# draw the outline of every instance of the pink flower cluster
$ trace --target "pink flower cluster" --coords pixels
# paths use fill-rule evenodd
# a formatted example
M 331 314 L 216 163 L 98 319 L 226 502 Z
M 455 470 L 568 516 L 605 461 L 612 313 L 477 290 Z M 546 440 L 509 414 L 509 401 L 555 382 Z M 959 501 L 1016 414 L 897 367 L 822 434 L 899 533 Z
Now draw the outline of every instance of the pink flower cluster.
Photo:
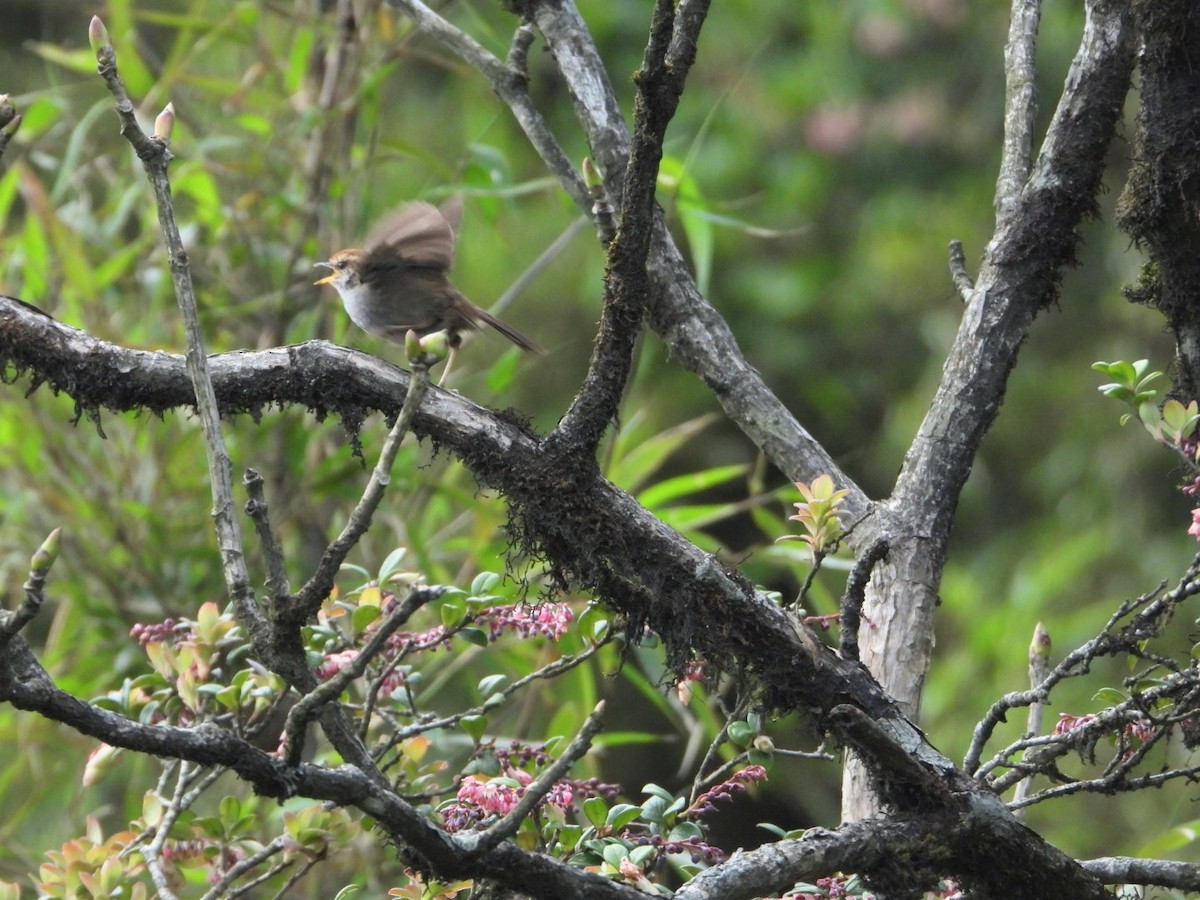
M 177 625 L 174 619 L 169 618 L 160 623 L 149 624 L 137 623 L 130 629 L 130 635 L 136 638 L 141 646 L 151 643 L 159 643 L 174 637 Z
M 496 640 L 507 630 L 511 629 L 523 639 L 539 635 L 554 640 L 561 639 L 573 618 L 572 610 L 565 604 L 545 602 L 534 606 L 523 603 L 492 607 L 480 613 L 478 617 L 480 624 L 487 623 L 490 640 Z
M 459 803 L 477 806 L 488 814 L 502 816 L 511 811 L 519 801 L 522 792 L 520 787 L 505 782 L 519 780 L 522 787 L 531 780 L 526 772 L 524 779 L 501 778 L 485 780 L 475 776 L 465 779 L 460 786 L 456 799 Z
M 685 815 L 699 818 L 716 811 L 715 803 L 732 800 L 736 795 L 745 792 L 747 783 L 765 781 L 767 777 L 766 769 L 760 765 L 749 765 L 731 776 L 730 778 L 698 796 L 689 808 L 685 811 Z
M 487 628 L 489 641 L 496 641 L 507 631 L 512 631 L 522 638 L 541 636 L 554 640 L 561 639 L 573 618 L 572 610 L 565 604 L 547 602 L 536 605 L 522 603 L 494 606 L 476 613 L 472 619 L 475 624 Z M 423 632 L 398 632 L 388 639 L 388 649 L 395 652 L 405 649 L 416 651 L 433 650 L 448 646 L 451 635 L 440 625 Z
M 1058 722 L 1055 726 L 1053 733 L 1057 735 L 1062 735 L 1089 724 L 1095 720 L 1096 716 L 1092 714 L 1077 716 L 1066 713 L 1060 713 Z M 1147 743 L 1154 735 L 1154 728 L 1149 724 L 1143 721 L 1128 721 L 1121 728 L 1126 737 L 1141 743 Z
M 360 650 L 350 648 L 326 656 L 315 672 L 316 676 L 323 681 L 330 678 L 352 662 L 359 656 Z M 406 670 L 396 667 L 391 670 L 381 684 L 380 691 L 385 697 L 406 684 Z
M 348 649 L 328 655 L 316 669 L 316 676 L 323 681 L 331 677 L 355 660 L 359 656 L 359 651 L 354 649 Z
M 439 625 L 424 632 L 397 632 L 389 636 L 385 644 L 388 651 L 393 654 L 405 651 L 433 651 L 449 648 L 451 636 L 443 626 Z
M 574 615 L 566 604 L 544 603 L 536 606 L 525 604 L 502 605 L 483 610 L 474 617 L 474 622 L 487 628 L 489 640 L 494 641 L 510 629 L 523 638 L 543 636 L 556 641 L 564 635 Z M 445 627 L 439 625 L 422 632 L 397 632 L 389 636 L 385 643 L 387 659 L 402 653 L 440 650 L 449 647 L 452 635 Z M 358 657 L 359 650 L 351 648 L 328 654 L 316 670 L 317 677 L 325 681 Z M 134 634 L 144 643 L 150 640 L 163 640 L 158 634 L 164 630 L 169 632 L 173 623 L 169 620 L 161 626 L 135 626 Z M 405 672 L 397 667 L 388 677 L 382 687 L 383 693 L 388 694 L 404 685 Z
M 1053 730 L 1054 735 L 1063 735 L 1083 726 L 1089 724 L 1095 719 L 1094 715 L 1090 714 L 1079 716 L 1067 713 L 1060 713 L 1058 721 Z
M 453 832 L 462 830 L 491 816 L 502 817 L 511 811 L 518 803 L 533 779 L 529 773 L 519 769 L 508 769 L 502 777 L 488 779 L 477 776 L 469 776 L 461 782 L 455 801 L 442 810 L 446 831 Z M 559 781 L 553 785 L 541 803 L 567 809 L 573 801 L 574 793 L 571 784 L 566 781 Z

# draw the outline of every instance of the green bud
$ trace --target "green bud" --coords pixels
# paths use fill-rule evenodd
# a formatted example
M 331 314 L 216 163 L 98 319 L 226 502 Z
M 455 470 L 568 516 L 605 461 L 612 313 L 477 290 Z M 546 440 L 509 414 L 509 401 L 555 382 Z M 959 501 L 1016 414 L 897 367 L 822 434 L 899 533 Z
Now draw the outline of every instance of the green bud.
M 601 187 L 603 184 L 602 176 L 590 157 L 584 157 L 582 165 L 582 172 L 585 185 L 590 189 Z
M 443 359 L 447 356 L 449 349 L 448 336 L 445 331 L 438 331 L 425 336 L 420 341 L 420 346 L 427 356 L 433 357 L 435 361 Z
M 61 533 L 61 528 L 55 528 L 50 533 L 41 546 L 33 555 L 30 562 L 30 572 L 37 574 L 47 574 L 57 558 L 59 550 L 59 540 Z
M 410 362 L 414 362 L 421 357 L 422 350 L 419 336 L 415 331 L 410 329 L 406 334 L 405 339 L 405 350 L 407 358 Z
M 1050 635 L 1042 622 L 1038 622 L 1035 628 L 1029 651 L 1030 660 L 1039 659 L 1045 660 L 1049 658 L 1052 646 Z

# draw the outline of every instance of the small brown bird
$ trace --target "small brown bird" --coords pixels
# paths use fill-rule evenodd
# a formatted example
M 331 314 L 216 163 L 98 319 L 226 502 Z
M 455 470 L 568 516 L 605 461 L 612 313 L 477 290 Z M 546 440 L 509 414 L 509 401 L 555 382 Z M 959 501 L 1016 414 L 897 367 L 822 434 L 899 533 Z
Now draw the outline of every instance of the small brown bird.
M 542 348 L 511 326 L 466 299 L 449 280 L 462 213 L 462 198 L 454 197 L 439 208 L 425 202 L 409 202 L 381 219 L 368 233 L 362 249 L 352 248 L 336 252 L 328 261 L 315 264 L 333 271 L 315 284 L 330 284 L 336 289 L 351 320 L 366 332 L 401 344 L 410 329 L 421 336 L 445 329 L 452 352 L 461 344 L 460 330 L 479 330 L 485 322 L 525 351 L 542 352 Z

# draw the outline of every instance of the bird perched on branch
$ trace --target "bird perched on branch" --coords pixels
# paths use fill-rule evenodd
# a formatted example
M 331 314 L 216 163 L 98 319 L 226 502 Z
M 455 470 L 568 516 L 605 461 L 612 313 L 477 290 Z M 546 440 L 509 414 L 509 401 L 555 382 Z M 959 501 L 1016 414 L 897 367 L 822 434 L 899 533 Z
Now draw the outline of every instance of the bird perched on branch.
M 426 202 L 411 202 L 384 216 L 369 232 L 362 247 L 342 250 L 315 266 L 328 268 L 332 272 L 314 283 L 333 285 L 353 323 L 369 333 L 401 344 L 410 330 L 421 336 L 445 330 L 452 355 L 461 343 L 460 331 L 481 329 L 481 323 L 487 324 L 525 351 L 541 353 L 543 349 L 519 331 L 468 300 L 449 280 L 462 213 L 462 197 L 454 197 L 438 208 Z

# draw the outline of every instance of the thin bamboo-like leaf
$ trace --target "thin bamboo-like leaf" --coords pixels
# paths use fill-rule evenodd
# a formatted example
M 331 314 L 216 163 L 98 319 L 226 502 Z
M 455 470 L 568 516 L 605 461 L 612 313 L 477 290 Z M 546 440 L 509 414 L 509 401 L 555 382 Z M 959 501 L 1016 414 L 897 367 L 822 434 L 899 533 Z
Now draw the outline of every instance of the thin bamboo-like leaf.
M 676 476 L 654 484 L 638 494 L 638 499 L 647 509 L 655 510 L 667 502 L 712 488 L 745 477 L 749 470 L 748 464 L 734 464 Z
M 614 448 L 607 476 L 617 485 L 627 491 L 636 492 L 665 462 L 668 457 L 716 419 L 715 415 L 710 414 L 692 419 L 661 432 L 642 442 L 624 444 L 619 439 Z

